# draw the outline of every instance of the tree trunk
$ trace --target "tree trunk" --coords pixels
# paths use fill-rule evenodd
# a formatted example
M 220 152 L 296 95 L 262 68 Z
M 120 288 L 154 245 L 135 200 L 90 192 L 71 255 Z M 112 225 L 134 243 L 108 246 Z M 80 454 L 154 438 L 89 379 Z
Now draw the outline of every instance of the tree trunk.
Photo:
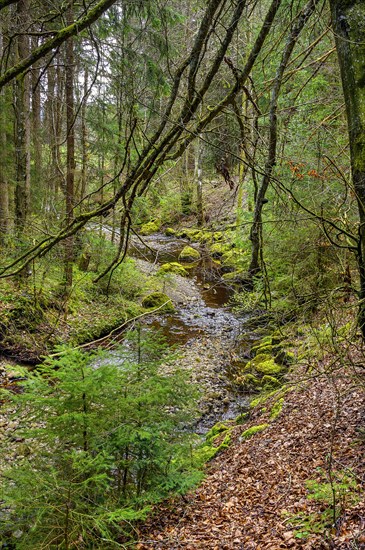
M 87 175 L 88 153 L 87 133 L 86 114 L 87 101 L 88 89 L 88 69 L 89 68 L 85 67 L 84 72 L 84 78 L 83 99 L 81 109 L 81 141 L 82 157 L 81 180 L 81 187 L 79 196 L 79 200 L 82 201 L 86 195 L 87 181 Z
M 42 150 L 41 127 L 41 88 L 39 80 L 40 78 L 40 64 L 39 62 L 33 67 L 32 74 L 32 137 L 34 152 L 34 181 L 37 189 L 41 189 L 40 181 L 42 178 Z M 33 36 L 32 43 L 32 47 L 34 50 L 38 45 L 38 39 Z
M 300 33 L 308 20 L 314 11 L 316 4 L 319 0 L 309 0 L 309 1 L 299 16 L 288 37 L 286 45 L 282 55 L 280 64 L 277 71 L 272 90 L 269 113 L 270 124 L 269 131 L 269 144 L 267 158 L 265 165 L 264 175 L 259 189 L 257 194 L 254 213 L 253 223 L 251 228 L 250 237 L 252 244 L 251 260 L 248 272 L 251 280 L 261 272 L 260 258 L 262 257 L 262 212 L 263 206 L 266 202 L 265 197 L 276 161 L 277 137 L 277 106 L 284 73 Z
M 365 28 L 364 24 L 365 18 L 365 4 L 363 0 L 330 0 L 332 19 L 332 24 L 334 31 L 346 106 L 350 143 L 351 165 L 353 184 L 356 194 L 359 213 L 359 240 L 357 257 L 360 280 L 359 325 L 364 339 L 365 339 Z
M 203 168 L 202 164 L 203 154 L 203 142 L 200 135 L 196 143 L 195 163 L 196 181 L 197 203 L 197 224 L 199 227 L 203 226 L 204 222 L 203 202 L 202 179 Z
M 25 227 L 29 209 L 30 181 L 30 130 L 29 107 L 29 75 L 25 74 L 21 74 L 15 81 L 15 94 L 14 98 L 15 118 L 16 177 L 15 200 L 15 222 L 16 230 L 18 237 L 22 234 Z M 24 31 L 28 16 L 29 4 L 28 0 L 21 0 L 17 3 L 16 14 L 20 34 L 17 38 L 17 58 L 20 59 L 27 57 L 29 50 L 29 40 Z
M 7 159 L 7 127 L 8 105 L 8 99 L 6 91 L 2 90 L 0 93 L 0 247 L 4 246 L 6 242 L 6 238 L 9 230 L 9 204 L 8 181 L 8 176 L 6 163 Z M 4 47 L 5 36 L 6 32 L 5 25 L 0 25 L 0 57 L 2 58 Z
M 66 127 L 67 131 L 66 146 L 67 169 L 66 174 L 65 205 L 67 226 L 71 224 L 74 216 L 73 210 L 74 204 L 74 183 L 75 161 L 75 143 L 74 120 L 74 41 L 71 37 L 66 44 L 66 73 L 65 77 L 66 93 Z M 73 282 L 73 266 L 74 256 L 73 252 L 74 242 L 74 237 L 70 236 L 65 241 L 65 261 L 64 268 L 65 290 L 65 299 L 68 300 Z M 69 25 L 73 23 L 73 4 L 72 1 L 68 10 L 67 21 Z M 67 314 L 67 306 L 65 310 Z

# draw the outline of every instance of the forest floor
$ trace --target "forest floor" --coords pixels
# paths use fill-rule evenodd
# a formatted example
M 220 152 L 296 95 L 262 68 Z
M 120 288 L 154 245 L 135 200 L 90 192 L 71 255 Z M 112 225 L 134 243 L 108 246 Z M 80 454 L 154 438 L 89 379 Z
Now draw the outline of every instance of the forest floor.
M 184 497 L 157 508 L 153 517 L 140 533 L 137 550 L 157 549 L 274 550 L 282 548 L 327 549 L 365 549 L 365 426 L 364 357 L 363 352 L 353 347 L 340 353 L 293 368 L 284 397 L 279 401 L 280 392 L 254 408 L 245 424 L 232 428 L 232 444 L 209 463 L 205 480 L 197 490 Z M 248 439 L 243 435 L 250 427 L 267 424 L 267 428 Z

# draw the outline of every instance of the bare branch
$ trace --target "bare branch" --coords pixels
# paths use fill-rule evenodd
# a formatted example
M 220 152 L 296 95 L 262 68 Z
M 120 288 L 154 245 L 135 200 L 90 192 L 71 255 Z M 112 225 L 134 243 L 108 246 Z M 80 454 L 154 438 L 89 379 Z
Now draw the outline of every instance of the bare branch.
M 58 47 L 71 37 L 76 35 L 88 27 L 93 23 L 108 9 L 117 1 L 115 0 L 101 0 L 93 9 L 89 10 L 85 16 L 57 32 L 55 36 L 45 42 L 39 47 L 32 51 L 30 55 L 6 71 L 0 78 L 0 89 L 30 67 L 37 61 L 45 56 L 49 52 Z

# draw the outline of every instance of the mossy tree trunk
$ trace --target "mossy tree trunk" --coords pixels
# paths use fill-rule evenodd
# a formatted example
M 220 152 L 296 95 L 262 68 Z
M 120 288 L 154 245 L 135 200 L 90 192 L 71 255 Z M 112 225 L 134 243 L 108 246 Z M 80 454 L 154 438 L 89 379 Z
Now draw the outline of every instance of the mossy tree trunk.
M 8 170 L 7 161 L 9 153 L 8 142 L 8 125 L 9 111 L 11 107 L 11 99 L 5 90 L 1 90 L 0 95 L 0 248 L 6 244 L 6 240 L 9 230 L 9 199 L 8 176 Z M 0 27 L 0 56 L 2 57 L 4 51 L 7 46 L 7 40 L 5 39 L 6 31 L 6 26 L 3 21 Z
M 29 75 L 22 73 L 17 78 L 15 82 L 14 93 L 15 133 L 15 153 L 16 175 L 15 198 L 15 223 L 17 236 L 20 237 L 24 230 L 29 212 L 30 188 L 30 121 L 29 116 L 30 112 L 29 101 Z M 29 38 L 25 31 L 27 28 L 29 12 L 29 4 L 28 0 L 21 0 L 17 3 L 16 14 L 16 20 L 18 25 L 19 33 L 17 39 L 16 58 L 21 59 L 27 57 L 29 50 Z
M 364 340 L 365 338 L 365 4 L 364 0 L 330 0 L 332 19 L 332 24 L 334 31 L 346 106 L 350 143 L 351 165 L 353 184 L 357 199 L 359 214 L 359 240 L 357 257 L 360 280 L 360 291 L 359 324 Z
M 263 261 L 262 232 L 262 220 L 263 206 L 267 202 L 266 195 L 276 163 L 278 135 L 278 128 L 277 111 L 283 79 L 285 72 L 295 46 L 301 33 L 307 22 L 315 10 L 318 0 L 309 0 L 293 22 L 292 27 L 287 39 L 276 74 L 273 84 L 271 95 L 269 111 L 269 139 L 267 156 L 265 164 L 264 174 L 255 199 L 255 206 L 252 226 L 250 233 L 250 239 L 252 244 L 251 259 L 248 272 L 252 285 L 255 277 L 261 273 Z
M 203 200 L 202 177 L 203 175 L 203 142 L 200 135 L 196 142 L 195 161 L 195 172 L 197 200 L 197 224 L 200 228 L 204 223 Z
M 74 206 L 74 183 L 75 161 L 75 131 L 74 126 L 75 122 L 74 117 L 74 40 L 71 36 L 66 44 L 66 62 L 67 62 L 65 79 L 66 83 L 66 126 L 67 130 L 66 147 L 67 170 L 66 175 L 65 203 L 66 217 L 67 226 L 71 224 L 73 220 L 74 214 L 73 210 Z M 64 268 L 65 290 L 65 298 L 67 303 L 71 290 L 73 281 L 73 266 L 74 256 L 73 252 L 74 244 L 74 237 L 70 236 L 65 241 L 65 263 Z M 73 21 L 73 2 L 71 1 L 68 11 L 67 18 L 68 25 L 71 25 Z M 67 315 L 67 306 L 65 310 Z

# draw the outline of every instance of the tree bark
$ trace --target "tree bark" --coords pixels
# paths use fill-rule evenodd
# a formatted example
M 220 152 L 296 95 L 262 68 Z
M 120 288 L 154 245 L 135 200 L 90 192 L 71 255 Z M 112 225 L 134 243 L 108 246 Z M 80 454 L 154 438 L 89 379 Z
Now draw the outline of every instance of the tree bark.
M 40 66 L 38 61 L 33 68 L 32 73 L 32 91 L 31 95 L 32 99 L 32 137 L 34 152 L 34 181 L 38 189 L 40 189 L 40 181 L 42 178 L 42 149 L 41 126 L 41 91 L 39 79 L 40 77 Z M 32 47 L 34 48 L 38 45 L 38 41 L 36 37 L 32 37 Z
M 262 210 L 265 203 L 265 197 L 276 161 L 277 139 L 277 106 L 284 73 L 298 38 L 307 21 L 313 13 L 318 0 L 310 0 L 307 4 L 298 18 L 289 35 L 286 44 L 275 78 L 272 90 L 269 113 L 270 124 L 269 131 L 269 143 L 263 178 L 257 194 L 253 221 L 250 234 L 250 238 L 252 245 L 251 260 L 248 272 L 251 280 L 261 272 L 260 260 L 262 251 Z
M 6 238 L 9 230 L 9 201 L 8 184 L 7 161 L 7 131 L 8 99 L 5 89 L 0 92 L 0 247 L 4 246 L 6 242 Z M 4 24 L 0 26 L 0 56 L 1 58 L 5 47 L 6 25 Z
M 66 44 L 66 76 L 65 80 L 66 90 L 66 127 L 67 131 L 66 146 L 66 156 L 67 162 L 65 198 L 66 224 L 68 226 L 72 223 L 74 216 L 73 210 L 74 206 L 74 183 L 75 161 L 75 141 L 74 118 L 74 41 L 71 37 Z M 73 281 L 73 264 L 74 256 L 73 252 L 74 242 L 74 237 L 70 236 L 65 241 L 65 263 L 64 268 L 65 290 L 65 296 L 66 302 L 69 297 Z M 67 17 L 69 25 L 73 23 L 73 2 L 71 1 Z
M 201 228 L 204 224 L 203 199 L 202 181 L 203 167 L 203 142 L 200 135 L 196 142 L 195 162 L 196 164 L 196 181 L 197 203 L 197 225 Z
M 365 4 L 363 0 L 330 0 L 332 23 L 335 36 L 337 53 L 339 61 L 342 83 L 346 107 L 350 145 L 352 179 L 357 199 L 359 215 L 359 240 L 357 256 L 360 284 L 358 321 L 364 340 L 365 338 L 365 23 Z
M 22 234 L 25 227 L 29 209 L 30 183 L 30 124 L 29 113 L 30 109 L 29 102 L 29 75 L 23 74 L 16 79 L 15 84 L 14 104 L 15 110 L 15 137 L 16 159 L 16 177 L 15 200 L 15 222 L 16 232 L 19 237 Z M 29 10 L 29 0 L 19 0 L 16 11 L 17 21 L 20 33 L 17 39 L 17 57 L 21 59 L 27 56 L 29 52 L 29 38 L 24 32 L 27 22 Z

